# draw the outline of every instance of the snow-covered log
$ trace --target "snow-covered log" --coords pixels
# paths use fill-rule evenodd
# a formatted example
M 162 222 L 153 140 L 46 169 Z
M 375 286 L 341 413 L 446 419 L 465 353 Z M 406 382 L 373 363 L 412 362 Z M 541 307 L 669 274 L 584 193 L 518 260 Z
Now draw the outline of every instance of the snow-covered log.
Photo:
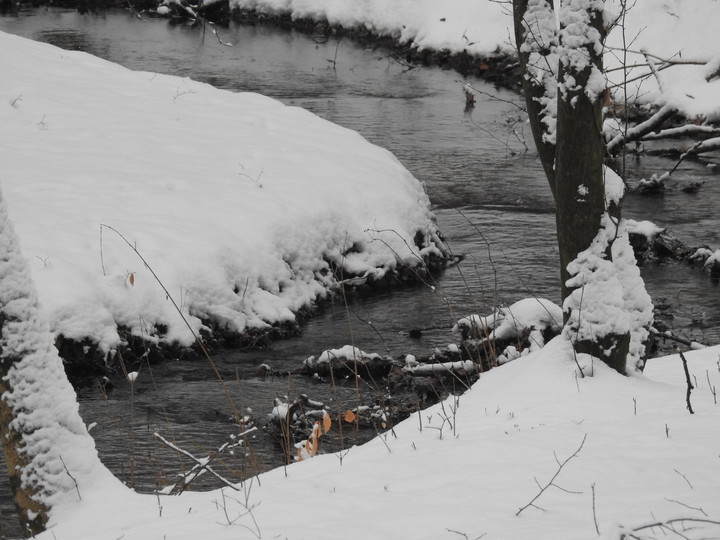
M 62 363 L 54 346 L 54 338 L 39 313 L 36 293 L 27 263 L 21 252 L 18 239 L 8 215 L 4 199 L 0 197 L 0 434 L 3 444 L 10 482 L 19 516 L 24 529 L 33 534 L 43 531 L 52 509 L 60 503 L 79 499 L 87 481 L 99 471 L 105 470 L 98 458 L 93 441 L 80 417 L 75 393 L 66 377 Z

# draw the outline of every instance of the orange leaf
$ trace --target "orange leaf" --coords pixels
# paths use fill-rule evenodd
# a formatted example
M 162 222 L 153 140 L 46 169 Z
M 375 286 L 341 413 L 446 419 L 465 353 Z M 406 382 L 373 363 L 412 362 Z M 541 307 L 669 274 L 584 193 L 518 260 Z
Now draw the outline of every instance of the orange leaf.
M 344 418 L 346 422 L 351 423 L 355 422 L 356 418 L 356 416 L 354 412 L 350 410 L 347 410 L 345 414 Z
M 131 273 L 129 275 L 129 282 L 131 286 L 134 286 L 134 275 L 135 274 Z
M 323 414 L 323 427 L 324 433 L 326 433 L 330 430 L 331 426 L 331 420 L 330 415 L 325 412 Z
M 316 439 L 308 439 L 306 442 L 305 448 L 307 452 L 311 457 L 316 455 L 317 451 Z

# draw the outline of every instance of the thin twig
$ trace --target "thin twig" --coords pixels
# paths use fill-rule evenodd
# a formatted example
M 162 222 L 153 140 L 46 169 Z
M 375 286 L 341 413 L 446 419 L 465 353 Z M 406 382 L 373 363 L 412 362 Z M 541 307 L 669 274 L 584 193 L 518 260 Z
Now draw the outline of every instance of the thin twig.
M 235 484 L 221 476 L 212 469 L 209 464 L 211 460 L 209 459 L 202 460 L 197 458 L 189 452 L 177 446 L 163 437 L 158 433 L 154 433 L 153 435 L 168 447 L 187 457 L 199 466 L 197 470 L 198 474 L 194 474 L 197 478 L 199 471 L 204 470 L 214 476 L 224 484 L 234 490 L 239 491 L 239 489 Z
M 227 401 L 233 410 L 234 416 L 239 423 L 241 416 L 237 409 L 226 385 L 215 363 L 212 359 L 207 349 L 196 332 L 194 330 L 171 294 L 146 260 L 139 251 L 125 236 L 112 226 L 101 224 L 100 227 L 109 229 L 119 236 L 139 258 L 160 286 L 178 313 L 193 337 L 196 343 L 209 363 L 224 392 Z
M 519 509 L 515 515 L 518 516 L 526 509 L 530 507 L 540 508 L 535 503 L 544 493 L 548 489 L 553 486 L 563 491 L 570 493 L 577 493 L 562 488 L 556 484 L 554 482 L 566 464 L 574 458 L 578 456 L 584 445 L 587 438 L 587 434 L 585 434 L 579 446 L 575 452 L 563 461 L 561 463 L 555 455 L 556 462 L 560 465 L 550 480 L 543 486 L 542 486 L 536 481 L 540 490 L 536 496 L 528 503 Z
M 591 483 L 592 499 L 592 503 L 593 517 L 595 529 L 598 535 L 600 535 L 601 534 L 599 528 L 596 513 L 596 504 L 595 487 L 595 483 Z
M 687 408 L 690 414 L 694 414 L 691 404 L 690 399 L 691 393 L 694 388 L 691 382 L 690 375 L 688 370 L 687 361 L 682 352 L 679 352 L 682 361 L 686 379 L 687 386 L 686 399 Z
M 66 473 L 71 479 L 74 483 L 79 499 L 82 500 L 82 498 L 80 494 L 78 483 L 77 481 L 72 475 L 69 471 L 61 455 L 60 458 L 61 463 L 62 463 Z

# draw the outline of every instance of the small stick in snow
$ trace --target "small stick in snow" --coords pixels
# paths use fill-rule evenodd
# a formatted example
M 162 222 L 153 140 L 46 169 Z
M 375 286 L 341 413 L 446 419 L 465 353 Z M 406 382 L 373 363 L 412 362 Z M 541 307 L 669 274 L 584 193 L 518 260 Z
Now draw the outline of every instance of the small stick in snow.
M 687 361 L 682 352 L 679 352 L 682 361 L 685 374 L 686 378 L 687 388 L 686 398 L 687 408 L 689 410 L 690 414 L 694 414 L 691 404 L 690 400 L 691 392 L 694 388 L 691 382 L 690 375 L 688 370 Z
M 691 489 L 694 489 L 692 485 L 685 475 L 676 469 L 673 469 L 674 471 L 675 472 L 682 477 Z
M 686 508 L 698 511 L 702 513 L 705 517 L 708 517 L 708 514 L 700 507 L 695 507 L 679 501 L 672 499 L 666 497 L 665 500 L 672 503 L 678 504 Z
M 717 398 L 716 387 L 711 383 L 709 375 L 709 370 L 706 370 L 706 376 L 710 390 L 713 396 L 714 402 L 717 406 Z
M 595 489 L 595 483 L 591 483 L 592 499 L 592 503 L 593 517 L 595 529 L 598 535 L 600 535 L 601 534 L 599 528 L 596 513 L 596 507 L 595 500 L 596 502 Z
M 83 500 L 80 494 L 78 483 L 77 481 L 72 475 L 69 471 L 62 457 L 63 456 L 59 456 L 61 462 L 64 468 L 66 473 L 74 483 L 79 499 L 79 500 Z
M 554 483 L 554 482 L 566 464 L 574 458 L 578 456 L 584 445 L 587 438 L 587 434 L 585 434 L 579 446 L 576 451 L 562 462 L 557 459 L 557 455 L 555 458 L 559 466 L 552 478 L 542 487 L 537 480 L 535 480 L 540 490 L 536 496 L 528 503 L 519 509 L 515 515 L 518 516 L 526 509 L 532 506 L 539 509 L 542 509 L 534 503 L 543 495 L 543 494 L 547 489 L 553 486 L 568 493 L 579 494 L 579 492 L 574 492 L 563 488 Z

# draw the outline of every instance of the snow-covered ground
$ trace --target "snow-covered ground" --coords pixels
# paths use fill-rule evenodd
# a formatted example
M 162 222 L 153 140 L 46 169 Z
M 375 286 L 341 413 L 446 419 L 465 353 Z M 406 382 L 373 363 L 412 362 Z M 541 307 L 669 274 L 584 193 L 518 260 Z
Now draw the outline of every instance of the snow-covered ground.
M 137 335 L 154 334 L 156 326 L 167 326 L 167 339 L 189 345 L 193 337 L 155 279 L 131 246 L 147 261 L 197 331 L 203 318 L 234 331 L 294 320 L 298 309 L 310 306 L 334 284 L 333 267 L 345 277 L 380 277 L 403 263 L 418 265 L 421 256 L 437 251 L 434 225 L 424 187 L 388 152 L 367 142 L 358 134 L 325 121 L 308 112 L 256 94 L 223 91 L 187 79 L 131 71 L 83 53 L 74 53 L 0 33 L 0 157 L 3 191 L 34 276 L 43 310 L 54 332 L 74 339 L 90 338 L 108 351 L 119 344 L 117 325 L 128 327 Z M 426 249 L 420 251 L 414 244 L 418 231 Z
M 121 232 L 143 255 L 184 309 L 238 327 L 292 319 L 293 311 L 325 294 L 327 259 L 355 274 L 376 273 L 418 255 L 407 250 L 417 230 L 434 231 L 424 189 L 393 157 L 350 132 L 261 96 L 223 92 L 185 79 L 130 71 L 83 54 L 71 53 L 0 33 L 0 157 L 4 195 L 38 286 L 40 300 L 54 330 L 75 337 L 92 336 L 109 349 L 117 344 L 116 323 L 141 331 L 160 322 L 168 326 L 168 336 L 188 342 L 188 335 L 157 284 L 132 249 L 103 223 Z M 651 360 L 643 376 L 623 377 L 584 356 L 577 360 L 589 376 L 581 377 L 568 344 L 558 338 L 545 347 L 482 375 L 471 391 L 417 414 L 369 443 L 338 455 L 323 455 L 264 474 L 232 489 L 170 497 L 136 494 L 102 473 L 53 510 L 49 529 L 40 540 L 301 538 L 526 539 L 720 538 L 720 409 L 715 396 L 720 382 L 720 347 L 687 353 L 694 384 L 692 416 L 686 407 L 686 380 L 678 356 Z M 379 10 L 380 2 L 297 0 L 278 7 L 312 10 L 326 18 L 328 6 L 381 20 L 390 33 L 405 29 L 420 46 L 446 46 L 433 28 L 451 28 L 455 46 L 493 34 L 482 46 L 490 51 L 505 40 L 509 19 L 483 31 L 484 21 L 499 21 L 504 5 L 493 1 L 395 2 L 396 9 Z M 659 11 L 651 31 L 656 45 L 713 58 L 719 48 L 712 40 L 720 4 L 717 0 L 641 2 L 634 13 Z M 667 83 L 665 95 L 693 105 L 708 117 L 718 117 L 718 81 L 689 75 Z M 679 12 L 697 25 L 689 30 Z
M 712 121 L 720 120 L 720 77 L 709 78 L 720 66 L 720 48 L 716 34 L 717 22 L 720 18 L 720 2 L 716 0 L 640 0 L 636 2 L 622 2 L 630 7 L 625 18 L 618 21 L 607 41 L 608 49 L 605 59 L 609 79 L 608 84 L 621 97 L 621 88 L 614 87 L 624 81 L 623 70 L 616 69 L 623 63 L 630 67 L 627 73 L 629 99 L 656 105 L 672 105 L 689 118 L 700 116 Z M 232 7 L 255 10 L 269 15 L 283 15 L 298 19 L 326 20 L 330 23 L 348 28 L 364 27 L 380 35 L 392 37 L 421 49 L 447 50 L 451 52 L 467 52 L 481 57 L 496 54 L 514 54 L 511 8 L 510 2 L 490 0 L 372 0 L 229 0 Z M 694 63 L 664 69 L 662 59 Z M 612 12 L 620 14 L 621 0 L 607 0 Z M 658 79 L 652 77 L 631 81 L 639 76 L 651 73 L 650 62 L 658 72 Z M 625 58 L 620 50 L 625 48 L 630 51 Z
M 340 455 L 324 455 L 263 474 L 235 489 L 168 497 L 136 494 L 111 481 L 81 491 L 82 501 L 55 510 L 52 529 L 37 538 L 44 540 L 174 540 L 260 538 L 317 539 L 455 539 L 572 540 L 596 538 L 619 540 L 621 530 L 679 518 L 716 521 L 675 523 L 684 536 L 671 534 L 659 527 L 628 538 L 716 538 L 720 536 L 720 409 L 710 389 L 720 387 L 720 347 L 686 353 L 697 388 L 692 394 L 693 416 L 686 410 L 686 385 L 681 360 L 676 356 L 651 360 L 645 376 L 623 377 L 596 361 L 592 367 L 585 357 L 579 361 L 593 375 L 581 379 L 567 343 L 557 338 L 543 349 L 485 373 L 469 392 L 413 416 L 380 438 Z M 552 486 L 517 516 L 519 509 L 527 505 L 552 479 Z M 559 465 L 576 453 L 555 478 Z

